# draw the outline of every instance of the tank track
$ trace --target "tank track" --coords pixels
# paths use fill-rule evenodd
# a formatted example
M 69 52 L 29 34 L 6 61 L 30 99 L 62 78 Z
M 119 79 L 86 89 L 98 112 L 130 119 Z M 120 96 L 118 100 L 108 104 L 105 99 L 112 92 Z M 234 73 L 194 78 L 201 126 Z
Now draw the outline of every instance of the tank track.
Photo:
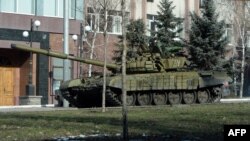
M 77 105 L 76 99 L 74 95 L 71 93 L 70 93 L 68 89 L 61 91 L 61 93 L 60 93 L 62 97 L 66 99 L 70 104 L 74 104 L 72 105 L 77 107 L 80 105 Z
M 65 89 L 61 91 L 61 95 L 73 106 L 81 108 L 84 107 L 100 107 L 101 105 L 102 98 L 101 97 L 102 93 L 100 89 L 97 91 L 89 90 L 88 94 L 87 95 L 86 93 L 87 97 L 81 97 L 85 94 L 81 93 L 81 90 L 75 89 Z M 204 93 L 210 96 L 208 97 L 200 101 L 199 101 L 197 97 L 197 93 L 194 95 L 196 96 L 194 101 L 190 103 L 184 101 L 182 96 L 180 96 L 180 100 L 170 102 L 169 98 L 169 94 L 165 94 L 168 99 L 166 103 L 161 105 L 174 104 L 195 104 L 212 103 L 216 103 L 220 102 L 221 96 L 221 88 L 219 87 L 215 87 L 213 88 L 209 88 L 198 91 L 206 92 Z M 106 93 L 106 106 L 121 106 L 122 104 L 120 92 L 120 90 L 112 90 L 109 88 L 107 88 Z M 138 94 L 141 92 L 137 92 L 135 97 L 136 101 L 133 105 L 129 105 L 129 106 L 133 106 L 135 105 L 139 106 L 152 105 L 157 105 L 159 104 L 155 104 L 151 92 L 146 92 L 147 95 L 150 95 L 151 99 L 148 103 L 146 101 L 144 104 L 140 104 L 140 102 L 138 102 Z M 182 95 L 179 93 L 183 93 L 182 91 L 176 92 L 173 91 L 174 95 Z M 96 94 L 95 98 L 92 98 L 93 94 L 94 93 Z M 91 103 L 87 103 L 91 101 L 93 101 Z M 94 100 L 95 102 L 94 104 L 93 102 Z M 87 90 L 83 91 L 86 92 L 86 91 Z M 170 92 L 171 91 L 167 92 L 170 93 Z M 195 93 L 194 90 L 193 93 Z M 92 99 L 87 99 L 90 98 Z
M 109 105 L 116 106 L 120 106 L 123 104 L 121 102 L 113 92 L 109 89 L 106 91 L 106 101 Z
M 67 100 L 71 105 L 71 106 L 80 107 L 78 108 L 87 107 L 98 107 L 101 105 L 99 104 L 83 104 L 90 102 L 87 99 L 89 98 L 87 97 L 80 98 L 83 94 L 82 95 L 81 90 L 63 89 L 65 90 L 61 90 L 61 96 Z M 107 106 L 121 106 L 122 103 L 121 102 L 116 96 L 110 89 L 107 89 L 106 96 L 106 102 Z M 100 93 L 99 97 L 96 97 L 95 101 L 99 101 L 100 104 L 101 100 L 101 90 Z M 90 94 L 89 96 L 91 97 Z M 89 93 L 91 93 L 90 91 Z

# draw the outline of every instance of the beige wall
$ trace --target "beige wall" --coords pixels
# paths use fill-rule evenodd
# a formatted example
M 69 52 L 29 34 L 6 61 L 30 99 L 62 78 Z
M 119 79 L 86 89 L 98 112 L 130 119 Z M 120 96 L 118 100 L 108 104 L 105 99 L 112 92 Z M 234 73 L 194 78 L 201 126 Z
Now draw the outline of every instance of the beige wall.
M 198 12 L 199 8 L 199 0 L 172 0 L 173 2 L 173 6 L 175 6 L 173 12 L 177 17 L 181 17 L 184 18 L 183 26 L 184 30 L 183 32 L 186 34 L 182 34 L 186 39 L 188 35 L 187 32 L 189 30 L 190 26 L 190 21 L 189 12 L 194 12 L 194 11 Z M 148 26 L 147 19 L 147 14 L 153 15 L 157 15 L 158 8 L 158 4 L 159 6 L 161 0 L 154 0 L 154 2 L 147 2 L 147 0 L 135 0 L 131 1 L 131 7 L 130 5 L 131 11 L 131 19 L 143 19 L 146 25 L 147 26 Z
M 133 0 L 135 1 L 131 1 L 131 5 L 135 5 L 131 7 L 135 8 L 136 9 L 131 12 L 135 12 L 135 19 L 141 19 L 143 14 L 148 14 L 157 15 L 158 8 L 158 4 L 159 6 L 161 0 L 154 0 L 154 2 L 147 2 L 147 0 Z M 175 6 L 175 8 L 173 12 L 176 16 L 180 17 L 184 17 L 185 13 L 185 9 L 186 3 L 185 1 L 188 1 L 189 4 L 188 4 L 190 11 L 195 11 L 196 6 L 197 6 L 199 1 L 197 0 L 172 0 L 173 2 L 173 6 Z M 143 13 L 143 9 L 146 9 L 145 13 Z M 145 3 L 146 1 L 146 5 L 142 5 Z
M 175 6 L 173 13 L 178 17 L 184 17 L 185 9 L 185 2 L 186 0 L 176 0 L 172 0 L 173 4 L 173 6 Z M 148 9 L 147 13 L 150 14 L 157 15 L 158 8 L 158 4 L 159 5 L 161 0 L 154 0 L 153 4 L 152 2 L 148 2 L 147 5 Z M 187 0 L 188 1 L 191 3 L 195 1 L 194 0 L 190 0 L 192 1 Z M 193 7 L 189 8 L 192 9 L 193 9 Z
M 143 8 L 147 8 L 144 6 L 143 7 L 143 2 L 146 3 L 144 1 L 146 0 L 135 0 L 131 1 L 131 18 L 134 19 L 142 19 L 144 14 L 146 13 L 143 13 Z

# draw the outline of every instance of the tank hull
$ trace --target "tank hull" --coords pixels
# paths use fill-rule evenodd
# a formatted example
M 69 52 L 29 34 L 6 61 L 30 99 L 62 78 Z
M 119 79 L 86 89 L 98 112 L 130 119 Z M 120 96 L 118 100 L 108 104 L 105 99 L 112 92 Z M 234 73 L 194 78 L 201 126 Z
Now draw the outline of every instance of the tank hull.
M 143 74 L 130 74 L 126 76 L 127 101 L 128 105 L 155 105 L 176 104 L 180 104 L 205 103 L 218 101 L 221 96 L 221 87 L 224 83 L 232 81 L 224 72 L 211 72 L 213 73 L 190 71 L 174 71 L 172 72 L 155 73 Z M 95 78 L 77 79 L 68 81 L 63 83 L 60 88 L 61 93 L 63 97 L 67 99 L 71 104 L 77 107 L 96 107 L 101 106 L 102 92 L 102 87 L 103 77 L 97 77 Z M 121 75 L 107 77 L 106 106 L 119 106 L 122 104 L 121 97 L 122 86 L 121 82 Z

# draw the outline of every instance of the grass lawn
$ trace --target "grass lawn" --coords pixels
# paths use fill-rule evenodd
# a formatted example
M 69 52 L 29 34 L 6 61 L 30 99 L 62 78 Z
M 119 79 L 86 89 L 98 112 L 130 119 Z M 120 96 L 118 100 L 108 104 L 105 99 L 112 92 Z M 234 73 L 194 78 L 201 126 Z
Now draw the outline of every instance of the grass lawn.
M 192 140 L 223 140 L 223 124 L 250 124 L 250 103 L 236 104 L 215 104 L 201 105 L 179 106 L 159 106 L 142 108 L 134 107 L 130 107 L 128 115 L 129 133 L 130 137 L 135 137 L 141 135 L 148 135 L 156 137 L 159 136 L 166 136 L 171 139 L 183 140 L 185 138 Z M 19 141 L 26 140 L 40 140 L 51 139 L 64 136 L 64 137 L 73 136 L 99 134 L 105 134 L 114 135 L 122 133 L 121 108 L 108 108 L 108 111 L 102 114 L 101 109 L 83 109 L 66 111 L 64 110 L 57 111 L 37 112 L 15 112 L 11 113 L 7 112 L 6 113 L 0 112 L 0 140 L 6 141 L 13 140 Z

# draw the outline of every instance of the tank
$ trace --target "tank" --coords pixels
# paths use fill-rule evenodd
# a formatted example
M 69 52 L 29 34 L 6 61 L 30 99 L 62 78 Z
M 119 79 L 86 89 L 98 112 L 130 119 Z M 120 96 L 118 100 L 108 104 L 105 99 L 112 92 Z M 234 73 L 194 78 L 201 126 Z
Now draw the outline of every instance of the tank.
M 183 104 L 187 104 L 200 103 L 198 104 L 206 103 L 219 102 L 222 95 L 222 86 L 232 81 L 225 71 L 201 71 L 189 68 L 189 63 L 185 57 L 180 57 L 174 56 L 167 58 L 163 58 L 157 53 L 145 53 L 140 56 L 128 59 L 126 63 L 127 74 L 126 78 L 127 94 L 127 104 L 131 106 L 136 105 L 142 106 L 147 105 Z M 94 107 L 101 106 L 102 96 L 103 76 L 96 76 L 89 78 L 80 78 L 62 82 L 60 88 L 60 94 L 73 106 L 80 107 Z M 114 73 L 107 77 L 106 88 L 106 106 L 120 106 L 122 103 L 122 78 L 120 73 L 121 65 L 109 63 L 107 63 L 106 67 Z M 54 52 L 42 49 L 32 48 L 23 45 L 11 44 L 12 48 L 34 53 L 46 55 L 48 56 L 71 60 L 103 67 L 104 65 L 103 61 L 84 59 L 68 55 L 62 53 Z

